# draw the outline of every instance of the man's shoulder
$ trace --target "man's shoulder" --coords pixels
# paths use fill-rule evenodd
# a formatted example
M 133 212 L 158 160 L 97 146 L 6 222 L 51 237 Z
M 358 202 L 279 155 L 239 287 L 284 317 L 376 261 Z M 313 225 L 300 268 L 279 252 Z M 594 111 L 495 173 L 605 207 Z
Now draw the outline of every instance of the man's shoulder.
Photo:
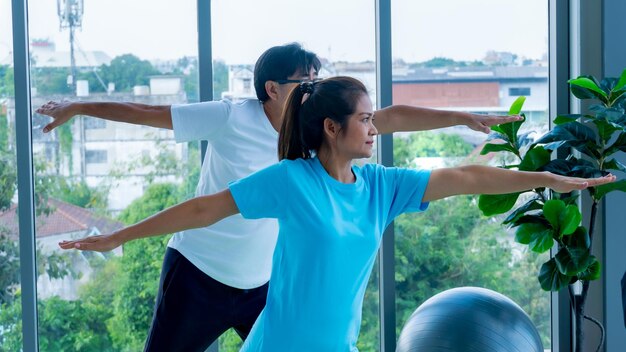
M 262 104 L 259 100 L 255 99 L 246 99 L 236 102 L 232 102 L 227 100 L 223 100 L 224 103 L 230 105 L 231 113 L 235 114 L 242 113 L 247 115 L 252 114 L 265 114 L 263 109 Z

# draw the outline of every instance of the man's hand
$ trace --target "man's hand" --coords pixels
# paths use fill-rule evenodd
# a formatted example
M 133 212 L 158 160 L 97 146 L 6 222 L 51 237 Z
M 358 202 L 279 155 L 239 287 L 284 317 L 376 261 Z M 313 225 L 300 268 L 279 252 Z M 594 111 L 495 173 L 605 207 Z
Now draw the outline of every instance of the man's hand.
M 466 119 L 465 123 L 470 129 L 488 134 L 491 132 L 490 127 L 496 125 L 508 123 L 518 121 L 520 121 L 524 118 L 518 115 L 503 116 L 485 115 L 472 114 Z
M 75 104 L 72 102 L 62 102 L 50 101 L 38 108 L 35 112 L 52 117 L 54 120 L 43 128 L 43 132 L 47 133 L 51 131 L 55 128 L 69 121 L 72 117 L 76 115 L 74 108 Z

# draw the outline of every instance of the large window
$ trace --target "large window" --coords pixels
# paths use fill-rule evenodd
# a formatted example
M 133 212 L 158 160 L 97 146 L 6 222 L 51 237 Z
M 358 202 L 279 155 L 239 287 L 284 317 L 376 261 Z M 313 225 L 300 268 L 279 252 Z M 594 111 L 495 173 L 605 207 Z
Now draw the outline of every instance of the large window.
M 487 114 L 507 114 L 510 105 L 519 94 L 528 96 L 523 111 L 531 122 L 527 128 L 540 133 L 548 129 L 547 2 L 540 0 L 526 1 L 478 0 L 474 1 L 448 0 L 425 2 L 399 0 L 392 2 L 393 103 Z M 540 333 L 545 347 L 550 348 L 550 294 L 541 290 L 535 277 L 543 260 L 515 242 L 513 234 L 500 225 L 501 219 L 483 217 L 477 207 L 475 197 L 459 196 L 433 202 L 425 213 L 402 215 L 395 223 L 397 329 L 398 333 L 411 313 L 428 298 L 447 289 L 463 286 L 477 286 L 492 289 L 513 299 L 529 314 Z M 432 132 L 394 134 L 394 161 L 396 165 L 423 168 L 435 168 L 470 163 L 499 164 L 495 155 L 479 156 L 487 136 L 460 126 Z M 528 25 L 528 18 L 532 18 L 532 25 Z
M 42 127 L 51 121 L 49 117 L 33 113 L 33 154 L 36 184 L 36 248 L 40 271 L 37 279 L 39 347 L 43 351 L 133 351 L 142 349 L 151 322 L 161 265 L 168 237 L 138 241 L 104 254 L 73 251 L 61 252 L 56 244 L 61 240 L 108 233 L 127 224 L 136 222 L 191 195 L 193 191 L 200 162 L 197 144 L 175 144 L 172 131 L 98 120 L 90 117 L 78 116 L 49 133 L 42 133 Z M 173 2 L 164 0 L 138 1 L 62 1 L 46 0 L 30 0 L 29 5 L 29 24 L 31 64 L 32 106 L 34 110 L 47 101 L 126 101 L 157 105 L 186 103 L 198 97 L 196 2 L 191 0 Z
M 368 88 L 372 99 L 375 104 L 376 83 L 375 66 L 375 48 L 374 1 L 362 1 L 358 0 L 338 1 L 323 0 L 312 3 L 279 0 L 257 1 L 231 0 L 227 1 L 212 1 L 212 49 L 214 60 L 214 87 L 215 99 L 224 98 L 234 100 L 255 96 L 252 73 L 255 62 L 262 52 L 273 46 L 294 42 L 299 42 L 308 50 L 315 52 L 322 60 L 322 68 L 318 75 L 323 78 L 338 75 L 348 75 L 362 80 Z M 373 351 L 379 349 L 378 289 L 376 270 L 373 271 L 365 298 L 363 319 L 358 346 L 362 351 Z M 237 351 L 241 341 L 233 332 L 229 332 L 220 340 L 220 351 Z M 222 81 L 218 74 L 224 71 L 228 73 L 228 80 Z

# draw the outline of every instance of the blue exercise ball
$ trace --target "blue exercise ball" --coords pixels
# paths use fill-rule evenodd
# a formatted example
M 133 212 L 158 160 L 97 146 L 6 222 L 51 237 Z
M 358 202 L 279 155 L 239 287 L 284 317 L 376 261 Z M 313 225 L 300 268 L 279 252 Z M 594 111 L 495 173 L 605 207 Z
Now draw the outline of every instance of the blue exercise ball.
M 397 345 L 396 352 L 451 352 L 455 351 L 470 352 L 544 352 L 540 336 L 527 314 L 513 301 L 504 295 L 488 289 L 475 287 L 462 287 L 444 291 L 427 300 L 415 310 L 402 329 Z

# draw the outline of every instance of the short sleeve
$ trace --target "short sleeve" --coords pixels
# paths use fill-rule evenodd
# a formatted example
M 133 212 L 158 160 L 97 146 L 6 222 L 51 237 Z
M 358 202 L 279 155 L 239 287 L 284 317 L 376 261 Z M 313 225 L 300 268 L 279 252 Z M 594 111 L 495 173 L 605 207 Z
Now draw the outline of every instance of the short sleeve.
M 240 180 L 234 181 L 229 184 L 229 189 L 242 216 L 249 219 L 268 218 L 283 218 L 286 212 L 286 208 L 284 205 L 287 201 L 286 197 L 288 185 L 287 172 L 285 163 L 281 162 L 258 171 Z
M 427 185 L 431 174 L 430 170 L 420 170 L 401 168 L 388 168 L 386 171 L 387 184 L 394 185 L 388 190 L 393 193 L 389 196 L 391 200 L 388 218 L 390 222 L 399 215 L 406 212 L 415 212 L 427 210 L 429 203 L 422 201 L 424 196 Z
M 171 112 L 173 129 L 176 142 L 184 142 L 200 140 L 210 140 L 219 135 L 220 131 L 227 125 L 231 111 L 231 103 L 227 101 L 213 101 L 190 104 L 172 105 Z

